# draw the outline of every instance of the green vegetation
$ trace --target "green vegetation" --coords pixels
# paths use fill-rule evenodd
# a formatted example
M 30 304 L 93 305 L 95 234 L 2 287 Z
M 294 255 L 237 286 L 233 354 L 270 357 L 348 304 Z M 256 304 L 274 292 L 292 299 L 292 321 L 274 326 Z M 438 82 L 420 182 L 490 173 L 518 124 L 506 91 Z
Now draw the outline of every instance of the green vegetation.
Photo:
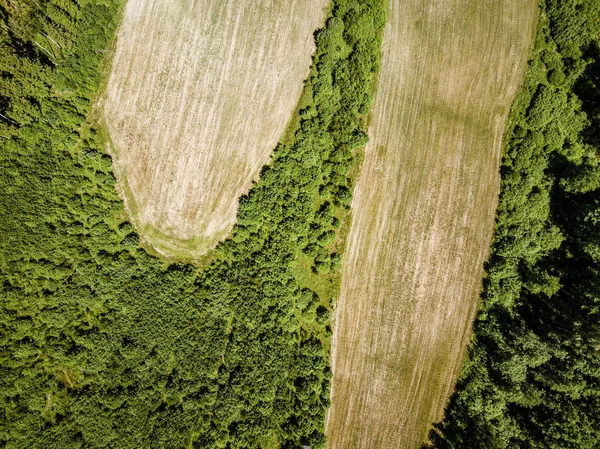
M 115 190 L 110 158 L 104 153 L 105 140 L 89 120 L 90 106 L 106 68 L 101 61 L 113 38 L 123 0 L 0 0 L 0 127 L 0 210 L 0 408 L 0 444 L 7 448 L 277 448 L 294 448 L 305 442 L 316 448 L 324 445 L 324 416 L 329 403 L 329 313 L 338 283 L 341 241 L 339 229 L 347 215 L 357 148 L 366 144 L 366 116 L 371 106 L 385 14 L 381 0 L 335 0 L 325 28 L 316 33 L 317 50 L 295 132 L 275 149 L 271 165 L 264 168 L 260 180 L 240 203 L 238 222 L 230 239 L 219 245 L 205 269 L 162 261 L 147 254 L 127 219 Z
M 431 445 L 438 448 L 554 448 L 596 448 L 600 446 L 600 226 L 600 3 L 595 0 L 544 0 L 541 5 L 540 21 L 533 54 L 524 84 L 514 103 L 509 120 L 502 165 L 501 193 L 495 235 L 470 352 L 455 393 L 447 409 L 444 423 L 438 424 L 432 435 Z

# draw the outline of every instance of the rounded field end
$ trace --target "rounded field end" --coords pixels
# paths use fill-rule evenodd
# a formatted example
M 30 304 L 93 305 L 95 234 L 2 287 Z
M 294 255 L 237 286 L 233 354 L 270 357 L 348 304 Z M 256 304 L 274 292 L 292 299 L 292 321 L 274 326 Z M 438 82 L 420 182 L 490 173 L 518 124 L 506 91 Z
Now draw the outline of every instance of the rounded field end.
M 102 121 L 110 137 L 112 154 L 120 192 L 132 221 L 145 242 L 163 256 L 184 260 L 196 260 L 228 236 L 235 222 L 239 198 L 249 190 L 286 128 L 296 106 L 309 71 L 314 45 L 313 33 L 324 22 L 329 1 L 321 0 L 317 2 L 264 0 L 254 2 L 210 0 L 190 2 L 163 0 L 129 0 L 125 10 L 107 88 L 100 102 L 103 113 Z

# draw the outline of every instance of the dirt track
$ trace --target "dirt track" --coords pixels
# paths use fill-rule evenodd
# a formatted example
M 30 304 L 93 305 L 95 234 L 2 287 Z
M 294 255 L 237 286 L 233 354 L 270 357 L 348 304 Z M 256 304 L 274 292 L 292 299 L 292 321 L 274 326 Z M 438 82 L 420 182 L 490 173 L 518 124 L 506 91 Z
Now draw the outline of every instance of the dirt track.
M 521 81 L 535 22 L 536 6 L 535 0 L 390 0 L 383 50 L 383 63 L 368 144 L 353 203 L 353 221 L 345 255 L 341 297 L 338 303 L 334 332 L 332 404 L 327 423 L 328 448 L 335 449 L 419 448 L 432 422 L 438 421 L 461 367 L 482 281 L 483 265 L 490 243 L 499 184 L 498 175 L 504 122 L 514 95 Z
M 235 220 L 239 196 L 247 191 L 281 136 L 296 105 L 309 70 L 314 46 L 313 32 L 322 25 L 329 1 L 275 0 L 129 0 L 126 7 L 105 97 L 101 101 L 104 107 L 104 121 L 112 139 L 115 168 L 126 206 L 143 238 L 162 253 L 191 260 L 207 251 L 228 234 Z

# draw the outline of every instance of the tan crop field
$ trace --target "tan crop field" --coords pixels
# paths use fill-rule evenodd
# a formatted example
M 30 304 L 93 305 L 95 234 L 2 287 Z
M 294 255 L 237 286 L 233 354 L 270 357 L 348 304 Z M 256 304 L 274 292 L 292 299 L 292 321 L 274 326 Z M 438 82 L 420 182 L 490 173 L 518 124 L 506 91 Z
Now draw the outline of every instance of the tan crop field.
M 186 259 L 196 259 L 229 233 L 235 221 L 239 197 L 250 188 L 285 129 L 302 91 L 304 79 L 308 76 L 314 45 L 313 32 L 323 24 L 329 0 L 256 0 L 251 2 L 242 0 L 129 0 L 124 13 L 107 88 L 100 104 L 104 112 L 103 122 L 109 132 L 119 185 L 126 207 L 143 239 L 160 253 Z
M 522 79 L 533 34 L 537 9 L 535 0 L 390 0 L 384 37 L 382 70 L 370 128 L 370 138 L 353 200 L 353 220 L 345 255 L 341 293 L 334 323 L 332 404 L 327 423 L 328 448 L 335 449 L 417 449 L 424 441 L 432 423 L 442 419 L 444 407 L 461 367 L 482 283 L 483 269 L 491 238 L 499 188 L 499 166 L 503 133 L 510 104 Z

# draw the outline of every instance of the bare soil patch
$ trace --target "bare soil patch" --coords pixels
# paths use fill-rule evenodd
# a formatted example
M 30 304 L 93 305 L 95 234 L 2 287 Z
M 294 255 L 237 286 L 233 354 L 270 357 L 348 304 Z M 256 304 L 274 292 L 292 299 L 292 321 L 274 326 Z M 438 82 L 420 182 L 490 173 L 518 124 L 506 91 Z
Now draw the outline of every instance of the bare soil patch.
M 324 21 L 329 1 L 233 0 L 129 0 L 125 10 L 107 89 L 103 99 L 104 121 L 110 135 L 119 185 L 133 221 L 143 238 L 160 253 L 186 259 L 197 258 L 227 236 L 235 221 L 239 197 L 249 189 L 285 129 L 301 93 L 304 79 L 308 76 L 314 45 L 313 33 Z
M 354 193 L 352 225 L 348 239 L 334 329 L 332 402 L 327 425 L 328 447 L 334 449 L 419 448 L 432 423 L 440 419 L 461 367 L 482 284 L 483 266 L 490 244 L 499 187 L 499 172 L 502 138 L 509 107 L 522 78 L 534 30 L 537 3 L 533 0 L 390 0 L 384 38 L 382 71 L 362 170 Z

